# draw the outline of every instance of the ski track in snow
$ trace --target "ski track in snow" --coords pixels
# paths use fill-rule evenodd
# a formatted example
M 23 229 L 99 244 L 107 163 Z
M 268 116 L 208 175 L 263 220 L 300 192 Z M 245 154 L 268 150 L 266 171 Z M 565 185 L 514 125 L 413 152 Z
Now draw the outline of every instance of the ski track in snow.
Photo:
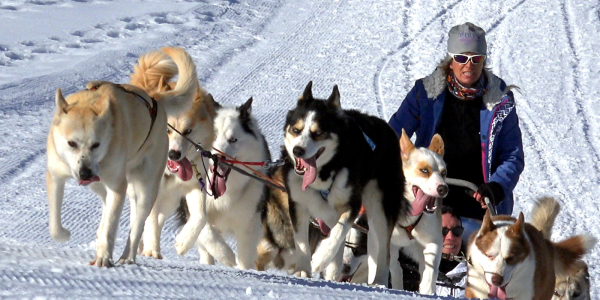
M 0 297 L 105 298 L 286 298 L 305 299 L 312 298 L 343 299 L 355 298 L 412 299 L 410 293 L 286 276 L 276 271 L 260 272 L 199 265 L 196 251 L 177 257 L 173 245 L 177 230 L 174 219 L 167 220 L 161 242 L 164 257 L 161 261 L 138 256 L 138 265 L 99 270 L 85 264 L 94 256 L 94 238 L 100 217 L 101 205 L 94 193 L 71 182 L 66 183 L 62 222 L 72 232 L 71 240 L 63 245 L 52 241 L 48 232 L 48 212 L 44 180 L 46 135 L 54 108 L 54 92 L 59 86 L 66 95 L 82 89 L 88 80 L 127 81 L 139 54 L 167 45 L 179 45 L 187 49 L 196 62 L 200 83 L 223 104 L 238 104 L 254 96 L 253 113 L 257 116 L 274 158 L 278 157 L 283 119 L 309 80 L 313 80 L 314 96 L 326 99 L 334 84 L 339 84 L 344 108 L 356 108 L 388 120 L 416 80 L 430 73 L 444 54 L 447 31 L 454 24 L 470 21 L 486 28 L 493 70 L 510 84 L 520 85 L 524 93 L 516 95 L 527 163 L 516 190 L 515 213 L 531 211 L 532 200 L 541 195 L 555 195 L 563 206 L 554 231 L 556 240 L 584 232 L 595 234 L 599 204 L 593 200 L 600 191 L 597 97 L 600 73 L 597 63 L 599 41 L 588 38 L 600 28 L 599 6 L 570 0 L 512 0 L 500 4 L 491 0 L 480 13 L 471 7 L 485 7 L 477 0 L 392 1 L 316 0 L 311 5 L 296 1 L 223 0 L 170 2 L 153 0 L 130 2 L 145 9 L 108 18 L 94 24 L 68 25 L 63 32 L 41 37 L 24 37 L 16 42 L 0 41 L 0 122 L 2 142 L 0 146 L 0 242 Z M 14 18 L 44 10 L 123 5 L 122 1 L 84 0 L 0 1 L 0 14 Z M 125 245 L 129 223 L 129 205 L 124 206 L 114 254 L 117 258 Z M 597 246 L 588 257 L 592 282 L 598 282 L 600 256 Z M 555 54 L 532 51 L 527 47 L 539 47 Z M 600 294 L 593 283 L 592 298 Z M 562 76 L 555 85 L 552 74 Z

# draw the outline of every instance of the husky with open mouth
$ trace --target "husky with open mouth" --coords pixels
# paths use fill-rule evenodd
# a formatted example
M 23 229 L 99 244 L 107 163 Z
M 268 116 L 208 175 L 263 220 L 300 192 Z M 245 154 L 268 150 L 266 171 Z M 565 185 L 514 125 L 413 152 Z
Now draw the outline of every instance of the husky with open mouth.
M 208 163 L 208 159 L 202 157 L 190 140 L 201 145 L 209 150 L 214 139 L 213 120 L 215 115 L 214 100 L 205 90 L 198 86 L 194 95 L 192 104 L 189 109 L 180 111 L 167 110 L 167 123 L 173 127 L 168 127 L 169 147 L 166 166 L 160 183 L 158 196 L 153 208 L 145 223 L 143 241 L 140 245 L 140 251 L 143 256 L 150 256 L 158 259 L 162 258 L 160 243 L 161 232 L 167 218 L 174 214 L 180 204 L 181 200 L 185 200 L 191 213 L 190 218 L 200 219 L 201 208 L 204 195 L 198 179 L 205 179 L 206 174 L 201 166 Z M 134 66 L 134 72 L 130 76 L 130 83 L 143 89 L 151 96 L 157 98 L 164 94 L 168 94 L 178 82 L 171 80 L 180 72 L 186 72 L 191 68 L 196 69 L 190 56 L 182 48 L 165 47 L 159 50 L 151 51 L 142 55 L 138 59 L 138 64 Z M 185 227 L 182 232 L 193 230 Z M 195 77 L 191 80 L 199 81 Z
M 200 262 L 204 264 L 214 264 L 216 259 L 225 266 L 236 266 L 241 269 L 254 269 L 257 258 L 257 247 L 262 235 L 261 215 L 270 189 L 262 182 L 252 178 L 221 164 L 215 165 L 211 160 L 206 182 L 208 193 L 204 210 L 207 223 L 200 231 L 191 231 L 185 235 L 179 235 L 175 241 L 182 247 L 177 250 L 183 253 L 191 248 L 197 242 L 200 254 Z M 270 153 L 265 139 L 261 132 L 257 121 L 251 113 L 252 97 L 242 105 L 238 107 L 225 107 L 217 104 L 217 111 L 214 121 L 214 138 L 212 154 L 218 156 L 222 159 L 233 159 L 240 162 L 264 162 L 270 160 Z M 235 239 L 237 247 L 237 260 L 233 251 L 225 241 L 224 235 L 230 235 Z M 261 166 L 248 165 L 265 176 L 269 175 L 266 169 Z M 189 222 L 203 222 L 203 220 L 197 220 L 189 219 L 185 226 L 195 226 Z M 223 157 L 221 153 L 225 154 L 229 157 Z M 241 167 L 240 163 L 234 166 Z
M 312 272 L 319 272 L 327 268 L 325 279 L 337 280 L 341 274 L 344 240 L 363 204 L 367 210 L 369 229 L 368 248 L 369 262 L 369 284 L 387 285 L 389 273 L 389 243 L 393 227 L 399 218 L 403 219 L 407 211 L 407 202 L 402 192 L 404 184 L 397 136 L 384 120 L 352 110 L 341 109 L 339 92 L 336 85 L 328 100 L 312 98 L 312 82 L 309 82 L 294 108 L 288 112 L 285 124 L 285 164 L 283 170 L 284 183 L 289 193 L 289 209 L 294 231 L 297 255 L 296 274 L 305 277 L 311 276 Z M 312 216 L 319 220 L 323 233 L 330 236 L 323 240 L 311 259 L 309 243 L 309 220 Z
M 179 79 L 171 91 L 152 98 L 142 89 L 133 85 L 96 81 L 89 82 L 86 90 L 74 93 L 65 98 L 59 88 L 56 94 L 56 112 L 49 132 L 47 148 L 47 188 L 50 212 L 50 234 L 55 240 L 63 242 L 69 239 L 71 233 L 61 225 L 61 211 L 65 181 L 73 177 L 82 185 L 88 185 L 102 200 L 102 217 L 96 236 L 96 257 L 89 263 L 101 267 L 110 267 L 114 265 L 112 258 L 121 213 L 126 195 L 130 198 L 131 212 L 129 238 L 119 262 L 129 264 L 134 263 L 145 222 L 156 200 L 159 185 L 167 158 L 168 140 L 166 134 L 167 113 L 188 110 L 198 86 L 195 67 L 191 60 L 183 59 L 181 63 L 190 64 L 189 68 L 179 68 Z
M 404 220 L 397 223 L 392 236 L 390 254 L 390 266 L 392 289 L 403 289 L 403 272 L 398 259 L 400 248 L 403 248 L 404 253 L 413 258 L 418 264 L 421 280 L 418 291 L 423 294 L 434 294 L 436 287 L 436 281 L 438 274 L 438 268 L 441 260 L 443 241 L 442 231 L 441 200 L 447 195 L 448 187 L 445 181 L 446 173 L 446 165 L 442 158 L 444 151 L 444 145 L 441 137 L 437 134 L 433 137 L 429 147 L 416 148 L 402 129 L 402 135 L 399 142 L 401 150 L 403 172 L 406 179 L 406 184 L 404 190 L 405 195 L 411 205 L 411 215 Z

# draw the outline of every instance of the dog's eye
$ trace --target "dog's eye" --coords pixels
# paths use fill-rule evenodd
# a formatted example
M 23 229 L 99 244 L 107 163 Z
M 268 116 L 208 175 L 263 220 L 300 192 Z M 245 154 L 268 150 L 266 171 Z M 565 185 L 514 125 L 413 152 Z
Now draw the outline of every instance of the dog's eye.
M 444 177 L 448 176 L 447 175 L 447 170 L 446 172 L 445 170 L 441 172 L 441 176 Z
M 302 131 L 297 128 L 293 128 L 291 129 L 292 133 L 297 134 L 298 134 Z
M 231 143 L 229 144 L 237 142 L 237 139 L 232 137 L 233 138 L 228 139 L 228 143 Z
M 420 169 L 421 172 L 425 174 L 428 174 L 429 172 L 429 170 L 427 169 Z
M 187 135 L 191 133 L 193 131 L 190 129 L 186 129 L 183 133 L 183 135 Z
M 172 130 L 169 128 L 167 128 L 167 133 L 170 134 L 171 134 Z
M 557 291 L 555 289 L 554 294 L 554 295 L 558 297 L 562 297 L 562 294 L 561 294 Z
M 76 149 L 77 149 L 78 146 L 76 142 L 72 141 L 68 141 L 68 144 L 71 148 Z
M 93 150 L 99 147 L 100 145 L 101 144 L 97 142 L 93 144 L 91 148 Z
M 323 134 L 324 132 L 320 130 L 318 130 L 314 132 L 314 135 L 318 137 L 319 136 Z

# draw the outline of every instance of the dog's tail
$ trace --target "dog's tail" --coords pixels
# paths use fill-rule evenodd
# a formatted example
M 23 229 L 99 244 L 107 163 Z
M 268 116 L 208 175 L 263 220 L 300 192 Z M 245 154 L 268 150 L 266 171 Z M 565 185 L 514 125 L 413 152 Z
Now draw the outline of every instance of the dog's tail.
M 532 210 L 531 215 L 531 219 L 530 223 L 537 229 L 542 232 L 544 238 L 550 240 L 552 233 L 552 228 L 554 224 L 556 217 L 560 211 L 560 205 L 557 200 L 551 197 L 542 197 L 536 201 Z
M 159 92 L 165 92 L 170 89 L 168 83 L 178 72 L 178 67 L 174 61 L 163 51 L 158 50 L 146 53 L 138 58 L 138 64 L 134 66 L 134 73 L 130 73 L 130 84 L 134 85 L 143 89 L 150 95 L 153 96 Z
M 573 273 L 578 266 L 577 261 L 581 260 L 585 254 L 593 248 L 597 242 L 597 239 L 590 235 L 584 234 L 571 237 L 557 243 L 552 243 L 554 250 L 554 259 L 555 273 L 560 276 L 566 274 Z
M 165 53 L 172 59 L 177 66 L 179 76 L 176 85 L 170 90 L 157 94 L 156 99 L 158 101 L 164 103 L 165 108 L 168 115 L 176 115 L 188 111 L 197 94 L 200 90 L 197 76 L 196 67 L 191 57 L 184 49 L 176 47 L 166 47 L 161 49 Z

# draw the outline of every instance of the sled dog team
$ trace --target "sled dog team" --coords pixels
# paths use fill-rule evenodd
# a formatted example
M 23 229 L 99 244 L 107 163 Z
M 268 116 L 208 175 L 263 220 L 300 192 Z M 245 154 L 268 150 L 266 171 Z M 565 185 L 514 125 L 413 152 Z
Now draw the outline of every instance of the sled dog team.
M 242 269 L 278 268 L 303 277 L 318 273 L 327 280 L 336 280 L 349 275 L 357 282 L 403 289 L 402 272 L 398 259 L 399 250 L 407 252 L 418 262 L 421 278 L 419 293 L 434 294 L 442 252 L 441 204 L 448 191 L 443 141 L 439 135 L 434 136 L 428 148 L 416 148 L 404 132 L 400 138 L 384 120 L 353 110 L 343 109 L 337 85 L 327 99 L 314 98 L 310 81 L 285 118 L 282 152 L 283 165 L 269 169 L 253 164 L 247 164 L 253 171 L 282 184 L 284 189 L 269 186 L 212 159 L 229 157 L 236 162 L 265 162 L 271 159 L 268 146 L 252 113 L 252 97 L 238 107 L 222 106 L 199 86 L 195 63 L 182 48 L 166 47 L 140 56 L 127 85 L 93 80 L 83 90 L 64 97 L 59 88 L 56 93 L 56 108 L 48 136 L 46 184 L 49 202 L 49 230 L 53 239 L 65 243 L 71 234 L 62 224 L 61 210 L 66 179 L 72 178 L 93 190 L 102 200 L 102 218 L 96 234 L 96 255 L 90 265 L 113 267 L 113 253 L 120 216 L 127 195 L 131 206 L 129 239 L 118 263 L 135 264 L 136 254 L 162 259 L 160 237 L 165 220 L 179 211 L 185 215 L 185 224 L 174 240 L 177 253 L 184 254 L 196 244 L 203 264 L 219 263 Z M 518 217 L 486 215 L 480 230 L 471 237 L 468 246 L 469 267 L 466 294 L 468 298 L 533 299 L 575 299 L 572 292 L 576 288 L 589 294 L 589 281 L 583 257 L 596 243 L 596 238 L 581 234 L 559 242 L 550 241 L 551 228 L 560 208 L 556 199 L 544 198 L 535 203 L 529 224 L 521 212 Z M 237 242 L 236 254 L 225 241 L 227 235 Z M 211 154 L 196 151 L 198 143 Z M 350 242 L 356 246 L 350 253 L 345 245 Z

